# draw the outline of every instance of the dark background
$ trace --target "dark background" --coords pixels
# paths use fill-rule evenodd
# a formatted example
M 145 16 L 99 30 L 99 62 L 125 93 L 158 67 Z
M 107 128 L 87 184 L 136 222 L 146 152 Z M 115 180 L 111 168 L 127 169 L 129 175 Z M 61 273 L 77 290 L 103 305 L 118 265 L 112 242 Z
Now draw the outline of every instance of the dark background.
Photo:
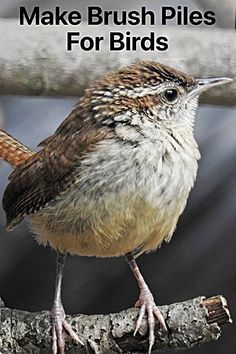
M 236 254 L 235 220 L 236 212 L 236 125 L 235 108 L 200 106 L 196 122 L 196 136 L 199 143 L 202 156 L 200 163 L 197 181 L 189 199 L 187 207 L 181 218 L 173 238 L 170 244 L 164 244 L 160 250 L 152 254 L 141 256 L 138 262 L 145 278 L 159 304 L 167 304 L 192 298 L 201 295 L 209 296 L 223 294 L 228 300 L 232 316 L 236 318 L 235 282 Z M 0 295 L 8 307 L 32 311 L 50 309 L 52 304 L 55 276 L 55 263 L 56 257 L 54 251 L 37 245 L 24 222 L 11 233 L 6 233 L 4 214 L 1 208 L 0 213 Z M 85 313 L 89 314 L 114 312 L 133 306 L 138 296 L 137 286 L 125 260 L 121 258 L 113 259 L 101 259 L 69 256 L 66 264 L 63 288 L 63 301 L 67 313 Z M 37 143 L 52 133 L 69 112 L 77 99 L 58 99 L 11 97 L 1 96 L 0 101 L 0 112 L 4 129 L 35 150 Z M 236 349 L 235 324 L 223 328 L 223 337 L 218 341 L 188 351 L 197 354 L 234 354 Z M 97 4 L 112 8 L 132 9 L 132 5 L 145 5 L 154 10 L 160 6 L 162 2 L 120 1 L 118 5 L 113 1 L 88 2 L 82 1 L 68 1 L 65 8 L 82 10 L 87 5 Z M 0 3 L 0 15 L 6 17 L 17 17 L 19 1 L 9 0 L 6 4 Z M 0 166 L 0 198 L 7 183 L 7 176 L 12 169 L 1 161 Z M 30 1 L 30 7 L 36 5 L 49 9 L 56 5 L 61 5 L 62 1 L 44 1 L 38 2 Z M 188 5 L 193 8 L 202 9 L 195 1 L 170 1 L 170 5 Z M 21 1 L 19 5 L 27 5 L 29 1 Z

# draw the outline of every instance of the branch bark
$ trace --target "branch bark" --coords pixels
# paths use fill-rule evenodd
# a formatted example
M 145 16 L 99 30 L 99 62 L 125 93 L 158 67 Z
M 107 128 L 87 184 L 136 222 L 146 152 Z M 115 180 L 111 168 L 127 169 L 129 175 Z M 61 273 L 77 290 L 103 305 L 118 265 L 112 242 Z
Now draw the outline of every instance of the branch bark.
M 203 297 L 198 297 L 194 299 L 183 302 L 170 305 L 161 306 L 160 309 L 165 317 L 168 328 L 168 333 L 165 333 L 156 326 L 156 341 L 154 347 L 155 350 L 172 350 L 187 349 L 211 340 L 217 340 L 221 333 L 220 326 L 231 322 L 230 316 L 227 306 L 226 300 L 221 296 L 216 296 L 207 299 Z M 134 353 L 146 352 L 148 347 L 147 330 L 147 326 L 145 320 L 139 332 L 135 337 L 133 335 L 134 327 L 137 316 L 137 309 L 132 308 L 115 314 L 86 316 L 87 315 L 66 316 L 84 344 L 83 347 L 74 343 L 68 337 L 66 345 L 66 353 L 90 354 L 93 353 L 97 354 Z M 30 313 L 18 310 L 12 310 L 5 307 L 3 303 L 0 309 L 0 342 L 1 354 L 9 354 L 13 353 L 24 354 L 28 353 L 41 354 L 51 353 L 50 314 L 46 311 L 35 313 Z
M 169 40 L 169 49 L 165 52 L 146 52 L 139 50 L 127 52 L 126 50 L 115 52 L 110 51 L 108 43 L 109 31 L 123 31 L 114 27 L 102 26 L 96 27 L 82 24 L 77 27 L 64 26 L 60 27 L 52 26 L 20 26 L 16 20 L 0 20 L 0 33 L 5 34 L 0 37 L 0 94 L 63 96 L 80 96 L 88 85 L 104 73 L 110 70 L 115 70 L 125 65 L 138 60 L 155 60 L 171 65 L 197 77 L 212 76 L 225 76 L 236 78 L 236 58 L 234 46 L 235 36 L 234 31 L 218 29 L 196 29 L 155 27 L 143 26 L 140 33 L 140 28 L 125 26 L 124 33 L 129 30 L 133 36 L 145 36 L 152 32 L 158 35 L 165 35 Z M 101 51 L 83 52 L 77 45 L 71 53 L 66 50 L 66 33 L 70 31 L 79 31 L 81 36 L 103 36 L 107 39 L 103 44 Z M 203 102 L 221 105 L 235 105 L 236 99 L 236 80 L 232 83 L 207 91 L 203 97 Z

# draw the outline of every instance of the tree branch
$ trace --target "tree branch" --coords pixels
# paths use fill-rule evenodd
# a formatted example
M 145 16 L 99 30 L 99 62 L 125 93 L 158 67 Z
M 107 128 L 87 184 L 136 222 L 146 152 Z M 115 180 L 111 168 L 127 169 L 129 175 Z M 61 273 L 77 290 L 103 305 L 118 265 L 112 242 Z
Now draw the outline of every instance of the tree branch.
M 230 316 L 227 306 L 226 300 L 221 296 L 217 296 L 206 299 L 205 297 L 200 297 L 180 303 L 162 306 L 160 308 L 165 318 L 169 333 L 165 333 L 156 326 L 156 341 L 154 347 L 157 350 L 174 350 L 190 348 L 208 341 L 218 339 L 221 333 L 220 326 L 231 322 Z M 67 316 L 68 320 L 72 325 L 74 330 L 78 333 L 80 338 L 84 343 L 84 347 L 73 343 L 67 336 L 66 353 L 71 354 L 75 352 L 79 354 L 130 353 L 146 352 L 148 347 L 147 330 L 147 326 L 145 320 L 139 332 L 134 338 L 133 334 L 135 322 L 137 318 L 137 309 L 132 308 L 115 314 L 86 316 L 86 315 Z M 20 354 L 32 353 L 37 354 L 51 353 L 50 315 L 49 312 L 45 311 L 37 313 L 30 313 L 18 310 L 12 310 L 4 307 L 3 302 L 0 311 L 0 342 L 1 354 L 17 353 Z
M 110 70 L 115 70 L 125 65 L 138 60 L 155 60 L 171 65 L 197 77 L 212 76 L 225 76 L 236 78 L 236 57 L 232 51 L 232 44 L 235 40 L 235 33 L 229 30 L 215 29 L 211 30 L 195 29 L 170 28 L 149 26 L 142 27 L 141 33 L 140 28 L 125 26 L 125 33 L 129 30 L 133 36 L 147 36 L 152 32 L 159 36 L 164 35 L 169 39 L 169 49 L 165 52 L 151 51 L 145 52 L 139 49 L 135 51 L 110 51 L 108 43 L 109 31 L 118 31 L 117 27 L 101 26 L 97 27 L 81 24 L 77 27 L 63 26 L 59 27 L 53 26 L 46 27 L 40 26 L 20 26 L 17 20 L 0 20 L 0 32 L 5 34 L 0 37 L 0 94 L 63 96 L 80 96 L 88 85 L 104 73 Z M 107 39 L 103 44 L 101 51 L 84 52 L 77 46 L 70 52 L 66 50 L 66 34 L 70 31 L 79 31 L 81 36 L 89 36 L 94 38 L 95 35 L 103 36 Z M 236 80 L 232 83 L 207 91 L 203 96 L 203 102 L 221 105 L 235 105 L 236 99 Z

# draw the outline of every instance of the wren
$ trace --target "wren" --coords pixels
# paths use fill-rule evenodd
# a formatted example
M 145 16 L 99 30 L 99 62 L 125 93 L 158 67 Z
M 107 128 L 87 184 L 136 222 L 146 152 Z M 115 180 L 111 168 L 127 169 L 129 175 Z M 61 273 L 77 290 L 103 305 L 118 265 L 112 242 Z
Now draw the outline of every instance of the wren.
M 152 295 L 139 270 L 135 258 L 143 253 L 153 251 L 160 247 L 163 241 L 169 242 L 176 227 L 177 222 L 185 207 L 191 189 L 195 181 L 200 154 L 193 133 L 195 115 L 200 94 L 209 88 L 230 82 L 230 78 L 215 78 L 197 79 L 162 64 L 146 61 L 127 66 L 117 72 L 107 74 L 88 88 L 79 102 L 54 133 L 40 144 L 41 150 L 35 153 L 4 132 L 0 130 L 0 157 L 15 167 L 9 178 L 9 183 L 3 196 L 3 205 L 6 215 L 8 231 L 20 223 L 24 217 L 28 219 L 40 244 L 49 245 L 58 252 L 55 296 L 52 311 L 52 348 L 53 354 L 65 352 L 63 328 L 76 340 L 81 341 L 66 320 L 61 298 L 61 287 L 64 263 L 67 253 L 85 256 L 110 257 L 125 256 L 137 280 L 140 290 L 140 296 L 136 304 L 140 309 L 135 330 L 135 334 L 139 329 L 143 319 L 147 313 L 149 332 L 149 354 L 150 354 L 155 340 L 154 334 L 155 320 L 158 319 L 163 330 L 167 330 L 164 318 L 155 303 Z

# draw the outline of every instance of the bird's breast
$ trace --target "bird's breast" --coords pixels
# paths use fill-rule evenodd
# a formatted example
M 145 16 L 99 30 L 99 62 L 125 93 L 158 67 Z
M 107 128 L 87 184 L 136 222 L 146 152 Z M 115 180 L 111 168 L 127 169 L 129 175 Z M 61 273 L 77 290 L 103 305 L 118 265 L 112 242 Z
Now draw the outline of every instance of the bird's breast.
M 185 207 L 189 192 L 195 179 L 197 168 L 197 159 L 195 155 L 187 153 L 183 158 L 176 150 L 162 150 L 161 145 L 147 141 L 136 146 L 119 141 L 105 141 L 98 146 L 96 150 L 84 159 L 78 169 L 78 179 L 74 186 L 67 192 L 63 194 L 51 205 L 32 216 L 31 221 L 41 243 L 49 243 L 52 247 L 75 254 L 100 256 L 104 257 L 111 256 L 118 256 L 140 248 L 144 251 L 149 251 L 158 247 L 163 240 L 171 237 L 179 217 Z

